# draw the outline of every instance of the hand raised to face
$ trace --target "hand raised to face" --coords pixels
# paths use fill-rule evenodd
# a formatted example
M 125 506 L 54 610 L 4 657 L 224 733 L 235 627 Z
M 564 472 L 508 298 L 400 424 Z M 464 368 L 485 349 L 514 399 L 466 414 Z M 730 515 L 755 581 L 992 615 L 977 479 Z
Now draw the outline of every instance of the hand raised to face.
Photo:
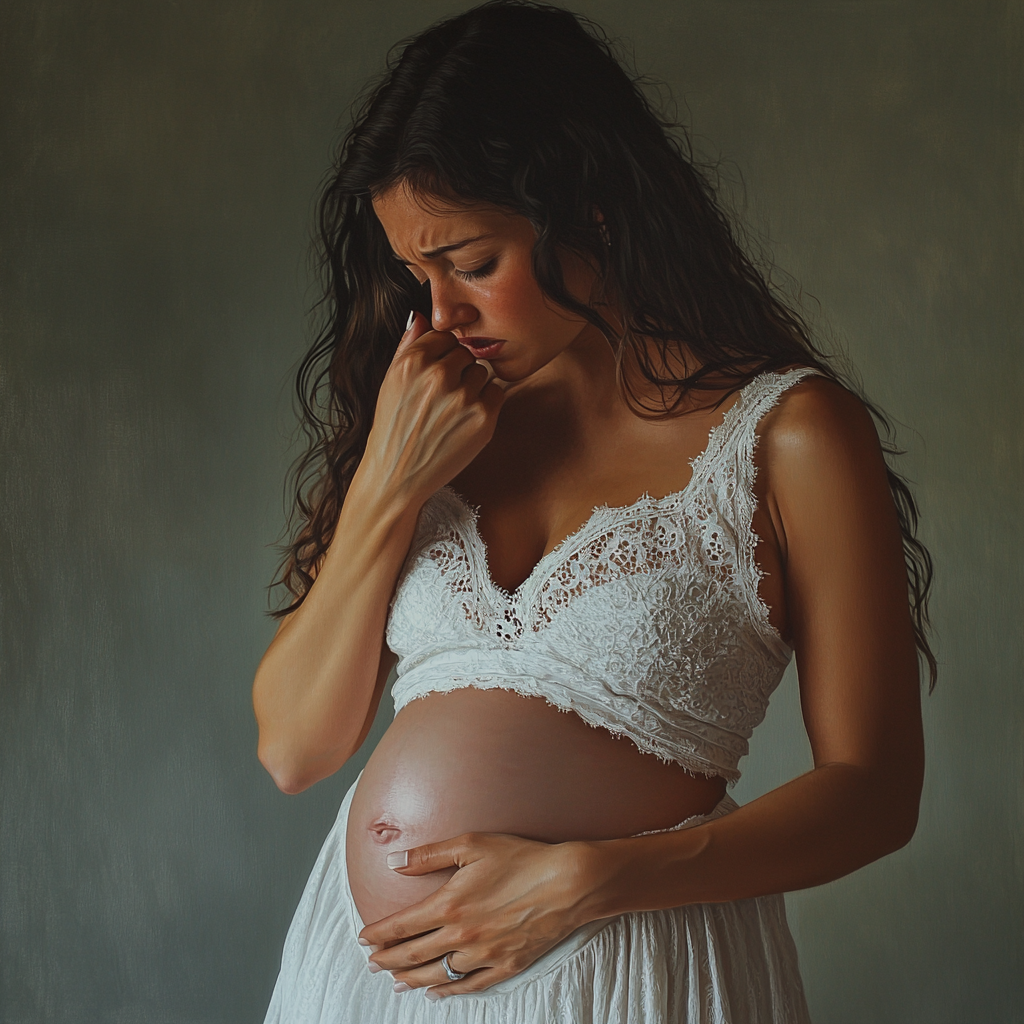
M 397 483 L 412 497 L 422 502 L 461 471 L 491 439 L 504 397 L 503 389 L 492 381 L 493 371 L 476 360 L 451 332 L 431 330 L 423 315 L 414 312 L 410 326 L 403 335 L 382 384 L 364 459 L 393 486 Z

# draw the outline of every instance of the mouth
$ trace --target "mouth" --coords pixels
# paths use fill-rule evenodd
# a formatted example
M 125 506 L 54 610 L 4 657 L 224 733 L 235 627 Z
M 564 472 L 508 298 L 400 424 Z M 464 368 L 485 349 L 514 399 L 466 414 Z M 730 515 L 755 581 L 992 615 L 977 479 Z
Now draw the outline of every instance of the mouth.
M 473 356 L 478 359 L 493 359 L 501 350 L 506 341 L 499 339 L 476 337 L 458 338 L 459 342 L 470 351 Z

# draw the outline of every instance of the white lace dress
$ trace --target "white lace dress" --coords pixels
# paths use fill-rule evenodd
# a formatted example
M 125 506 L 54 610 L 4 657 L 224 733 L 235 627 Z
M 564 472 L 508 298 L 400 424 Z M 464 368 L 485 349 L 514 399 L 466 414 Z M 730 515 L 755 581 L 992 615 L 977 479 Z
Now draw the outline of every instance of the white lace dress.
M 760 600 L 753 528 L 756 427 L 785 391 L 813 370 L 761 374 L 744 388 L 693 464 L 692 478 L 683 490 L 659 499 L 645 495 L 627 508 L 598 507 L 584 525 L 541 560 L 524 583 L 512 594 L 492 583 L 474 509 L 449 487 L 440 489 L 425 505 L 390 608 L 386 639 L 399 660 L 393 694 L 397 710 L 421 695 L 463 687 L 500 688 L 543 698 L 593 725 L 630 738 L 639 748 L 699 773 L 739 779 L 738 763 L 791 656 Z M 344 855 L 348 808 L 357 782 L 349 791 L 308 882 L 288 933 L 266 1024 L 332 1024 L 436 1021 L 450 1024 L 634 1022 L 704 1024 L 808 1024 L 806 1005 L 781 895 L 618 916 L 580 929 L 524 972 L 481 993 L 428 1002 L 419 991 L 394 994 L 389 972 L 370 973 L 356 937 L 362 927 L 349 890 Z M 680 824 L 690 828 L 736 809 L 728 795 L 710 814 Z

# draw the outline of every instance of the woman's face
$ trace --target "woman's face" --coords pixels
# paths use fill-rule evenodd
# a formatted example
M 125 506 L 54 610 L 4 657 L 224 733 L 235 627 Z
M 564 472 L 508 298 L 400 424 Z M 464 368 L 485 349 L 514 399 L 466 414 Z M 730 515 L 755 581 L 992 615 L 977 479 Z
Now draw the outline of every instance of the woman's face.
M 532 272 L 531 256 L 536 234 L 529 220 L 489 205 L 457 206 L 432 198 L 425 200 L 400 184 L 372 202 L 396 256 L 421 283 L 429 282 L 432 301 L 432 328 L 453 333 L 463 345 L 491 364 L 498 377 L 509 382 L 525 379 L 571 346 L 582 335 L 596 332 L 586 321 L 558 307 L 544 296 Z M 579 258 L 568 255 L 562 261 L 567 290 L 582 301 L 589 301 L 596 281 L 596 272 Z

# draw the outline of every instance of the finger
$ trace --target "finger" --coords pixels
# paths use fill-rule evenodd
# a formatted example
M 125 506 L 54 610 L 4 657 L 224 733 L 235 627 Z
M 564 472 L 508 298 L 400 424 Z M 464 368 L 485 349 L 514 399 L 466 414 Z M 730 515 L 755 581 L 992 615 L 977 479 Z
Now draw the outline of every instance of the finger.
M 472 854 L 473 840 L 468 836 L 461 836 L 438 843 L 425 845 L 389 854 L 386 859 L 387 866 L 400 874 L 412 876 L 425 874 L 451 867 L 461 867 L 474 858 Z
M 367 926 L 359 933 L 358 941 L 360 945 L 373 947 L 378 952 L 382 950 L 432 932 L 442 927 L 446 923 L 437 908 L 424 907 L 422 902 Z
M 441 957 L 453 950 L 454 937 L 450 929 L 441 928 L 422 936 L 410 939 L 385 948 L 377 949 L 368 959 L 378 966 L 393 973 L 412 971 L 429 964 L 438 964 Z M 438 980 L 447 980 L 447 977 Z
M 477 397 L 490 379 L 490 373 L 487 367 L 475 361 L 466 366 L 461 372 L 461 382 L 473 398 Z
M 455 335 L 451 332 L 434 330 L 429 326 L 429 322 L 417 312 L 415 316 L 415 321 L 408 340 L 400 343 L 399 350 L 416 349 L 436 360 L 442 360 L 457 353 L 462 352 L 472 360 L 472 356 L 466 348 L 460 344 Z
M 409 346 L 424 334 L 430 332 L 430 327 L 425 317 L 415 311 L 410 311 L 409 318 L 406 328 L 400 339 L 398 346 L 396 350 L 396 354 Z
M 504 391 L 510 384 L 498 376 L 490 360 L 476 360 L 488 370 L 488 383 L 493 382 Z
M 451 348 L 441 353 L 439 361 L 443 361 L 447 364 L 456 368 L 458 373 L 463 372 L 467 366 L 473 365 L 476 361 L 470 352 L 455 339 L 455 345 Z M 454 334 L 450 336 L 454 339 Z
M 514 976 L 514 973 L 498 968 L 485 967 L 474 971 L 461 980 L 447 983 L 429 988 L 425 994 L 427 999 L 436 1000 L 455 995 L 472 993 L 482 991 L 499 982 Z
M 448 924 L 451 913 L 449 897 L 443 887 L 419 902 L 363 928 L 358 939 L 360 945 L 376 947 L 377 951 L 434 932 Z
M 396 991 L 405 991 L 396 986 L 402 985 L 412 988 L 424 988 L 445 985 L 452 983 L 440 959 L 413 969 L 392 972 L 396 987 Z M 454 971 L 468 975 L 472 969 L 469 963 L 469 957 L 459 952 L 448 952 L 448 959 Z
M 484 405 L 489 414 L 494 414 L 498 412 L 502 406 L 505 400 L 505 388 L 498 383 L 496 378 L 492 378 L 482 389 L 480 393 L 479 398 Z

